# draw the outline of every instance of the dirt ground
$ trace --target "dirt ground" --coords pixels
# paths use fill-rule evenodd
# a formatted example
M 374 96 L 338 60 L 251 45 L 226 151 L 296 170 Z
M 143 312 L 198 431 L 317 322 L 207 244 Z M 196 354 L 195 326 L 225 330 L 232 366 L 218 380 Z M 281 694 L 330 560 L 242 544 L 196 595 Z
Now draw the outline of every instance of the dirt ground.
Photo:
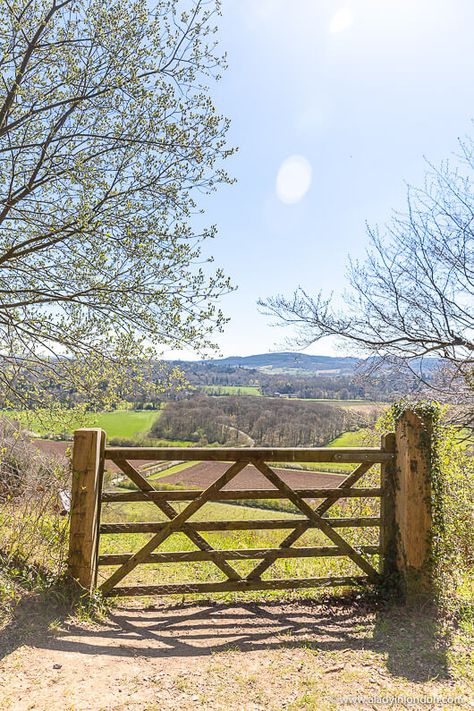
M 206 488 L 210 485 L 229 468 L 230 464 L 223 462 L 203 462 L 171 475 L 160 477 L 159 483 L 172 484 L 182 484 L 194 488 Z M 326 488 L 337 487 L 344 480 L 345 475 L 317 472 L 310 472 L 301 470 L 275 469 L 284 481 L 294 488 Z M 248 465 L 222 489 L 226 490 L 237 490 L 249 488 L 262 489 L 274 488 L 262 474 L 252 465 Z
M 113 608 L 101 624 L 81 623 L 66 616 L 60 606 L 37 597 L 23 601 L 14 618 L 0 634 L 0 708 L 21 711 L 25 709 L 112 710 L 179 710 L 195 709 L 261 711 L 285 709 L 382 709 L 386 708 L 443 709 L 474 708 L 473 680 L 468 662 L 471 651 L 468 641 L 456 641 L 451 649 L 435 637 L 432 619 L 419 611 L 409 612 L 401 608 L 382 609 L 368 608 L 354 602 L 291 601 L 275 603 L 244 602 L 230 605 L 209 602 L 174 604 L 162 600 L 147 606 L 125 602 Z

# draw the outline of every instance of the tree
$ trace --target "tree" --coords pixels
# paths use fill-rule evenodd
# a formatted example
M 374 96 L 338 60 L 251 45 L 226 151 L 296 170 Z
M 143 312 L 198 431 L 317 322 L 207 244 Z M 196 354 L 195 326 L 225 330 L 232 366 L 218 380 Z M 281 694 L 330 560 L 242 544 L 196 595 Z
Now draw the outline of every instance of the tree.
M 80 389 L 86 376 L 88 398 L 107 372 L 117 378 L 120 367 L 129 373 L 132 363 L 158 345 L 207 347 L 212 330 L 221 329 L 224 319 L 215 302 L 230 285 L 220 269 L 209 274 L 200 251 L 202 241 L 215 235 L 215 227 L 199 228 L 197 196 L 230 181 L 220 164 L 232 151 L 226 148 L 227 120 L 217 114 L 209 95 L 209 86 L 225 62 L 217 53 L 212 16 L 219 12 L 218 0 L 194 0 L 191 11 L 180 11 L 180 0 L 81 0 L 8 0 L 0 5 L 0 66 L 4 91 L 0 101 L 0 347 L 2 388 L 16 397 L 22 392 L 21 383 L 34 381 L 38 387 L 49 377 L 58 377 Z
M 350 288 L 340 309 L 334 306 L 332 297 L 325 297 L 321 292 L 314 296 L 299 287 L 290 298 L 279 295 L 259 303 L 266 313 L 277 317 L 280 323 L 296 326 L 298 345 L 308 345 L 325 336 L 338 336 L 350 343 L 362 354 L 373 356 L 370 362 L 375 368 L 388 363 L 407 366 L 417 377 L 449 398 L 453 397 L 469 406 L 473 418 L 474 372 L 474 188 L 473 183 L 474 143 L 469 140 L 461 144 L 461 153 L 453 165 L 446 161 L 439 169 L 430 165 L 423 188 L 408 190 L 407 209 L 404 214 L 394 213 L 383 233 L 377 228 L 368 230 L 371 245 L 363 262 L 350 262 L 348 275 Z M 428 378 L 433 369 L 429 355 L 441 358 L 444 367 L 438 369 L 437 377 Z

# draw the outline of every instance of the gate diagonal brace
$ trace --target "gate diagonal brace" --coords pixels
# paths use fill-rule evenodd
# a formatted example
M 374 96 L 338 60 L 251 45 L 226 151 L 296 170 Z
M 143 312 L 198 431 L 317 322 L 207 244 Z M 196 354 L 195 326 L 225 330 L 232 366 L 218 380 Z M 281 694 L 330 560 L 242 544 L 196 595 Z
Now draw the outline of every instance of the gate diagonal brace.
M 127 562 L 123 564 L 100 586 L 100 590 L 104 593 L 110 592 L 114 586 L 136 567 L 140 563 L 172 534 L 182 530 L 183 524 L 195 513 L 213 496 L 218 492 L 229 482 L 248 464 L 248 460 L 244 461 L 237 461 L 196 499 L 189 503 L 187 507 L 168 523 L 161 531 L 156 534 L 137 552 L 132 555 Z
M 371 581 L 376 581 L 379 575 L 372 565 L 367 561 L 324 520 L 320 514 L 321 509 L 325 512 L 335 501 L 330 502 L 326 500 L 321 504 L 318 510 L 313 510 L 296 491 L 286 484 L 266 463 L 256 460 L 252 460 L 252 464 L 277 488 L 313 523 L 338 547 L 342 555 L 349 557 L 357 566 L 365 572 Z M 291 543 L 287 543 L 285 547 L 287 547 L 303 534 L 307 527 L 305 523 L 302 531 L 303 526 L 296 528 L 285 540 L 292 539 Z M 264 569 L 263 564 L 268 562 L 264 559 L 246 578 L 250 580 L 259 578 Z M 344 483 L 358 472 L 359 467 Z M 265 566 L 267 567 L 272 564 L 277 556 Z M 359 476 L 366 472 L 360 472 Z
M 277 560 L 278 556 L 276 553 L 269 553 L 263 560 L 258 563 L 252 571 L 248 574 L 247 579 L 252 580 L 259 579 L 264 572 Z M 346 488 L 354 484 L 373 466 L 372 463 L 362 463 L 348 476 L 340 483 L 339 488 Z M 287 548 L 293 545 L 309 528 L 309 522 L 300 524 L 280 543 L 279 548 Z M 315 510 L 316 514 L 322 515 L 328 511 L 339 499 L 325 499 Z
M 208 542 L 208 541 L 197 532 L 190 529 L 185 524 L 182 529 L 182 533 L 186 535 L 201 551 L 215 551 L 216 555 L 213 559 L 214 564 L 226 575 L 229 580 L 241 580 L 242 578 L 238 573 L 226 560 L 219 556 L 219 551 L 215 550 Z M 122 469 L 122 470 L 143 493 L 147 494 L 156 490 L 144 476 L 138 471 L 126 460 L 118 457 L 110 459 Z M 173 519 L 179 514 L 169 502 L 148 499 L 154 504 L 170 519 Z

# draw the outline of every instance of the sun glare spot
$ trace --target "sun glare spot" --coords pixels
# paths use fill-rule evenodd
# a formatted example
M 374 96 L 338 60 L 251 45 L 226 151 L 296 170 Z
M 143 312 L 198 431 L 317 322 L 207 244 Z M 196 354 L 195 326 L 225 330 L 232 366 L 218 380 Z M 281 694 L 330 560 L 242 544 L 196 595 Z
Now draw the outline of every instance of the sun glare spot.
M 294 204 L 302 200 L 308 191 L 311 183 L 312 170 L 309 162 L 305 157 L 297 155 L 293 155 L 284 160 L 279 169 L 276 180 L 276 193 L 279 200 L 286 204 Z
M 329 31 L 334 34 L 342 32 L 348 29 L 352 26 L 353 22 L 353 14 L 350 8 L 344 7 L 338 10 L 334 15 L 331 20 L 329 27 Z

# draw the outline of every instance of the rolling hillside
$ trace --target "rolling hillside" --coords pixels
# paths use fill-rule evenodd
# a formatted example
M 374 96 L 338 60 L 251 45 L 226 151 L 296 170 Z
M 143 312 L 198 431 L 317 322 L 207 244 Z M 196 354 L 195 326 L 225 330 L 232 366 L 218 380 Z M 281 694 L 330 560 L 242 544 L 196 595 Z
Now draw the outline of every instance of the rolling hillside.
M 243 356 L 236 356 L 204 361 L 209 364 L 224 366 L 234 366 L 269 371 L 307 371 L 315 374 L 336 375 L 351 374 L 361 361 L 352 357 L 339 357 L 312 355 L 295 352 L 281 352 Z

